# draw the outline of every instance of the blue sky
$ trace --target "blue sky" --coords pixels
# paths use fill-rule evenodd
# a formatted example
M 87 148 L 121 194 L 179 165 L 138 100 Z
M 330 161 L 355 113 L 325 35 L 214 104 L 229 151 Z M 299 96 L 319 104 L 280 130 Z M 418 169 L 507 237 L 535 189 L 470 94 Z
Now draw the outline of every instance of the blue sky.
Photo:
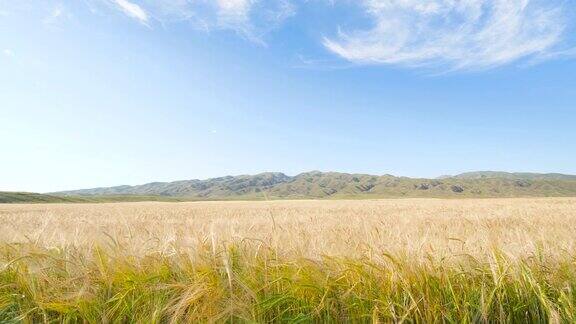
M 515 0 L 357 0 L 104 0 L 64 1 L 0 0 L 0 190 L 48 191 L 278 171 L 292 174 L 315 170 L 430 177 L 473 170 L 495 170 L 576 173 L 576 64 L 575 1 Z

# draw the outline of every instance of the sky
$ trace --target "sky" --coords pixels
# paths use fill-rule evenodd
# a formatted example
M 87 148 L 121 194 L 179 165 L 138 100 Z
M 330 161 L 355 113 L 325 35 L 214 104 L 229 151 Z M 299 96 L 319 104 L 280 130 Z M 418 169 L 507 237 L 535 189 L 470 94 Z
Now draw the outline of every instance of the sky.
M 275 171 L 292 175 L 313 170 L 428 177 L 479 170 L 576 173 L 576 0 L 88 0 L 0 0 L 0 190 L 43 192 L 116 185 L 194 179 Z

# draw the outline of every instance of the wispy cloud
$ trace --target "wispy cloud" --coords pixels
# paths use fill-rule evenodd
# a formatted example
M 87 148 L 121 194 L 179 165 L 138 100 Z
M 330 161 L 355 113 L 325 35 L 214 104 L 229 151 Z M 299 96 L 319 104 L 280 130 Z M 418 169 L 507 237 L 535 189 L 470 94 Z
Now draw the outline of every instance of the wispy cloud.
M 284 21 L 295 13 L 295 7 L 290 0 L 171 0 L 145 0 L 146 7 L 150 9 L 151 15 L 156 19 L 164 24 L 186 21 L 196 28 L 208 31 L 217 30 L 231 30 L 243 37 L 258 43 L 263 43 L 264 35 L 277 27 Z
M 61 3 L 54 6 L 43 20 L 44 24 L 51 27 L 61 27 L 61 24 L 68 19 L 71 19 L 73 16 L 71 12 Z
M 14 57 L 15 55 L 14 51 L 13 51 L 10 49 L 4 49 L 3 51 L 2 49 L 2 54 L 8 57 Z
M 363 15 L 360 24 L 370 27 L 343 26 L 338 29 L 338 33 L 320 40 L 338 64 L 374 64 L 410 67 L 440 67 L 442 71 L 484 69 L 507 64 L 523 59 L 529 63 L 576 56 L 576 47 L 568 41 L 569 27 L 576 27 L 576 8 L 570 5 L 573 0 L 82 0 L 94 14 L 104 15 L 114 10 L 119 11 L 138 22 L 150 27 L 185 23 L 208 32 L 218 30 L 232 31 L 244 38 L 259 44 L 266 44 L 267 36 L 295 14 L 298 6 L 304 7 L 312 3 L 325 3 L 327 10 L 342 5 L 360 8 Z M 70 18 L 77 5 L 65 7 L 62 0 L 51 0 L 38 7 L 33 0 L 5 1 L 0 0 L 0 15 L 35 10 L 45 24 L 58 27 L 65 18 Z M 334 16 L 334 22 L 323 21 L 324 27 L 337 28 L 337 19 L 344 17 L 341 13 Z M 349 22 L 358 21 L 357 10 L 350 10 L 350 14 L 344 19 Z M 326 61 L 325 57 L 319 60 L 300 60 L 303 65 L 309 66 Z
M 324 39 L 323 44 L 327 49 L 349 61 L 362 64 L 382 64 L 406 66 L 442 66 L 454 69 L 483 69 L 503 65 L 523 58 L 549 55 L 562 41 L 568 21 L 561 0 L 432 0 L 428 1 L 416 0 L 362 0 L 362 5 L 367 15 L 374 21 L 371 29 L 347 32 L 339 31 L 338 36 Z
M 262 36 L 271 30 L 275 28 L 291 16 L 295 14 L 295 8 L 293 4 L 287 0 L 217 0 L 217 19 L 216 24 L 217 28 L 234 30 L 243 36 L 253 41 L 262 43 Z
M 219 20 L 219 24 L 230 27 L 234 28 L 237 26 L 246 24 L 248 22 L 249 18 L 250 11 L 255 3 L 255 0 L 216 0 L 217 14 Z
M 147 24 L 149 20 L 149 16 L 147 12 L 139 5 L 131 2 L 127 0 L 113 0 L 114 3 L 127 15 L 138 20 L 139 21 L 144 24 Z

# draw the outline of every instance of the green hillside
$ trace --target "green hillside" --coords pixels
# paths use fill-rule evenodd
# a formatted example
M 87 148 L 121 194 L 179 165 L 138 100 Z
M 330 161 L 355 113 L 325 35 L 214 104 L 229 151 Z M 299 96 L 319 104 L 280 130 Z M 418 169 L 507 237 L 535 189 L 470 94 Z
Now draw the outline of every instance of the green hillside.
M 35 193 L 19 192 L 0 192 L 0 203 L 58 203 L 81 202 L 84 198 L 80 198 L 64 196 L 47 195 Z
M 480 171 L 478 172 L 469 172 L 460 174 L 452 177 L 452 178 L 463 179 L 485 179 L 489 178 L 512 179 L 535 180 L 576 180 L 576 175 L 569 175 L 557 173 L 511 173 L 507 172 L 485 171 Z
M 86 196 L 56 195 L 21 192 L 0 192 L 0 204 L 5 203 L 84 203 L 94 203 L 117 202 L 121 202 L 156 201 L 184 201 L 184 199 L 174 197 L 152 196 L 124 195 L 108 196 L 102 195 Z
M 547 174 L 485 172 L 471 173 L 436 179 L 420 179 L 385 175 L 381 176 L 371 175 L 313 171 L 291 177 L 281 173 L 264 173 L 256 175 L 231 176 L 202 180 L 189 180 L 173 182 L 159 182 L 136 186 L 124 186 L 88 189 L 55 193 L 53 195 L 64 197 L 80 197 L 94 199 L 103 196 L 113 196 L 125 199 L 138 196 L 154 197 L 158 199 L 206 200 L 251 199 L 368 198 L 407 197 L 437 197 L 441 198 L 474 197 L 551 197 L 576 196 L 576 176 Z
M 123 186 L 77 190 L 47 194 L 16 192 L 0 192 L 0 203 L 88 203 L 142 201 L 183 201 L 257 199 L 347 199 L 418 197 L 442 198 L 537 197 L 565 197 L 576 196 L 576 176 L 559 174 L 516 173 L 496 172 L 473 172 L 433 179 L 421 179 L 386 175 L 380 176 L 364 174 L 354 174 L 312 171 L 291 177 L 281 173 L 264 173 L 256 175 L 229 176 L 204 180 L 188 180 L 172 182 L 158 182 L 135 186 Z

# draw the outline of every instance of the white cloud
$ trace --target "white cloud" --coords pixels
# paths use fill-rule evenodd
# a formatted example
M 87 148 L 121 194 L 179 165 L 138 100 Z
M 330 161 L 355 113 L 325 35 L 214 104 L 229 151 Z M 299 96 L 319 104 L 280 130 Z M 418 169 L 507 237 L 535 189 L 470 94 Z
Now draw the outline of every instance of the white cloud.
M 5 56 L 10 57 L 14 57 L 15 55 L 15 54 L 12 50 L 8 49 L 4 49 L 2 52 Z
M 222 11 L 229 12 L 232 14 L 236 14 L 245 15 L 248 11 L 251 6 L 257 1 L 254 0 L 216 0 L 217 5 Z
M 57 27 L 62 24 L 65 20 L 70 19 L 73 17 L 72 13 L 65 7 L 61 4 L 58 4 L 52 8 L 48 15 L 43 19 L 43 23 L 48 26 L 55 27 Z
M 230 24 L 244 24 L 249 18 L 249 13 L 256 0 L 216 0 L 216 4 L 220 21 L 223 25 Z
M 197 28 L 208 31 L 215 30 L 232 30 L 242 36 L 255 42 L 262 43 L 263 36 L 294 14 L 295 9 L 290 0 L 145 0 L 147 7 L 151 9 L 153 17 L 164 24 L 173 22 L 187 21 Z
M 257 0 L 214 0 L 215 20 L 208 24 L 220 29 L 228 29 L 237 31 L 240 34 L 254 41 L 259 42 L 259 38 L 255 34 L 254 26 L 252 24 L 251 18 L 250 14 L 257 2 Z M 208 21 L 204 20 L 205 24 Z
M 263 35 L 278 26 L 288 18 L 295 14 L 295 6 L 288 0 L 216 0 L 217 10 L 217 18 L 215 26 L 221 29 L 229 29 L 234 30 L 243 36 L 253 41 L 261 43 Z
M 47 18 L 47 20 L 55 20 L 61 17 L 63 13 L 63 11 L 62 7 L 58 7 L 54 8 L 50 15 Z
M 147 12 L 140 6 L 127 0 L 113 0 L 116 5 L 120 7 L 125 14 L 140 21 L 142 24 L 147 24 L 149 20 L 149 16 Z
M 324 39 L 325 48 L 352 62 L 363 64 L 384 64 L 406 66 L 447 66 L 453 69 L 482 69 L 502 65 L 523 58 L 549 54 L 561 43 L 567 22 L 562 6 L 561 0 L 374 0 L 362 0 L 362 5 L 367 14 L 373 21 L 373 27 L 366 30 L 347 32 L 340 31 L 337 37 Z

